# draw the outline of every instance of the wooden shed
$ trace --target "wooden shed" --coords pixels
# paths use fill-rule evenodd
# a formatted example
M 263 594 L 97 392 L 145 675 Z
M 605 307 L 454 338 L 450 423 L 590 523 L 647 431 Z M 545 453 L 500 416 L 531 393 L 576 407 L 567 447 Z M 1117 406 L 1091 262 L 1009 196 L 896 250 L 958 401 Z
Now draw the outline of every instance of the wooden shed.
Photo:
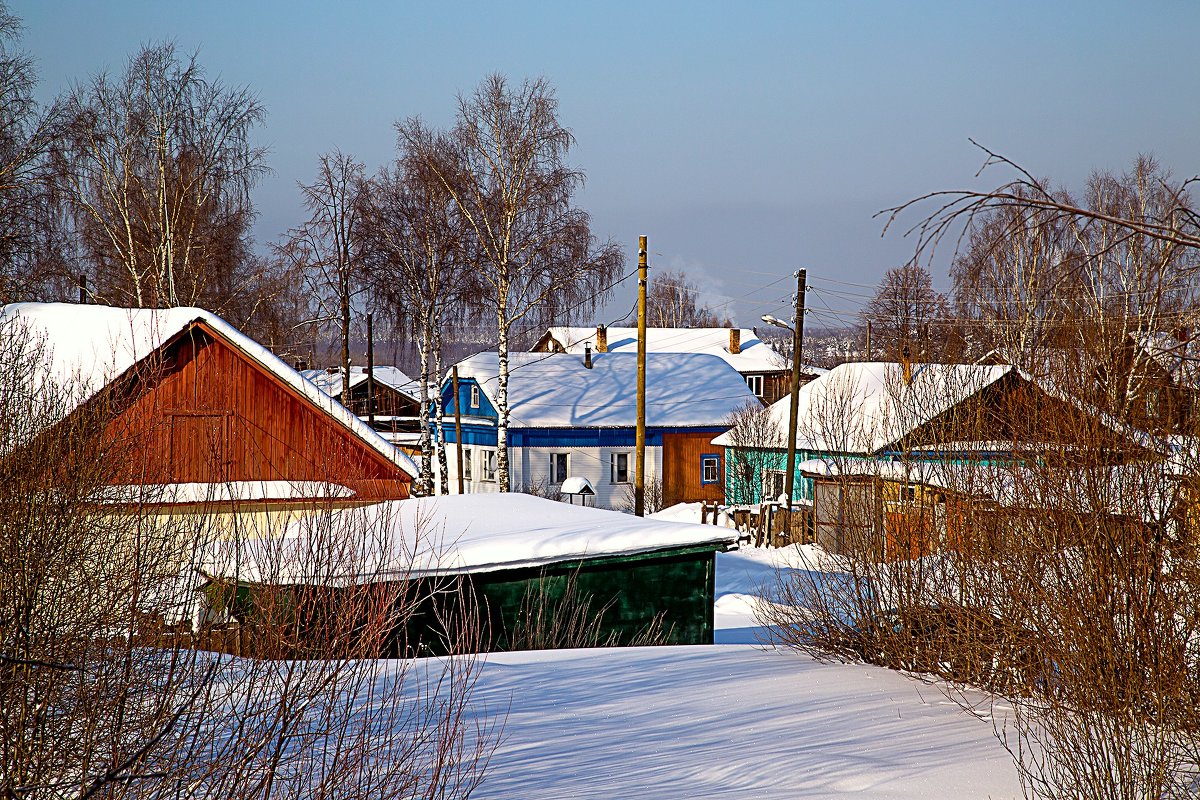
M 407 498 L 415 468 L 410 460 L 344 408 L 320 392 L 280 359 L 214 315 L 197 308 L 129 309 L 67 304 L 16 304 L 2 308 L 5 324 L 19 325 L 43 344 L 44 379 L 58 383 L 74 405 L 73 415 L 99 412 L 105 439 L 125 454 L 112 480 L 125 485 L 218 484 L 265 482 L 328 483 L 348 488 L 355 501 Z
M 245 624 L 259 624 L 256 599 L 285 588 L 290 608 L 302 608 L 304 597 L 327 597 L 330 591 L 351 592 L 355 586 L 405 582 L 405 590 L 396 594 L 420 600 L 388 639 L 384 655 L 439 653 L 445 616 L 457 603 L 470 602 L 486 623 L 485 649 L 502 650 L 522 646 L 522 629 L 531 601 L 554 609 L 572 593 L 597 618 L 599 638 L 626 645 L 651 628 L 662 630 L 661 644 L 712 644 L 715 591 L 715 554 L 732 546 L 736 532 L 725 528 L 642 519 L 611 511 L 569 505 L 521 494 L 428 497 L 358 509 L 343 518 L 376 531 L 390 531 L 395 560 L 371 561 L 376 566 L 368 577 L 358 565 L 344 571 L 326 570 L 322 587 L 300 578 L 305 570 L 283 563 L 259 564 L 242 552 L 226 550 L 213 563 L 214 584 L 226 589 L 209 595 L 222 597 L 223 611 Z M 310 541 L 329 530 L 307 531 L 302 520 L 288 534 L 300 555 L 321 549 Z M 304 614 L 314 619 L 321 618 L 320 601 Z M 261 573 L 276 576 L 271 585 L 261 582 Z M 442 538 L 443 533 L 454 531 L 453 543 Z

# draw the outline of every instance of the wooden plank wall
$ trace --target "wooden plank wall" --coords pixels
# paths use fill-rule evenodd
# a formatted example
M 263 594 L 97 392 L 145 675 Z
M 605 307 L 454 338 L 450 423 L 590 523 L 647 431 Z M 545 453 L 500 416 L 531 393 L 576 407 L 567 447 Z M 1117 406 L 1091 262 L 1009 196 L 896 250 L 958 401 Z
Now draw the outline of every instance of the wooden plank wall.
M 675 433 L 663 434 L 663 503 L 665 507 L 684 502 L 712 501 L 724 502 L 724 449 L 710 443 L 717 433 L 705 432 L 701 433 Z M 719 471 L 717 483 L 701 484 L 701 456 L 714 453 L 719 459 Z
M 194 330 L 190 336 L 167 348 L 161 369 L 144 377 L 140 393 L 107 425 L 106 434 L 126 446 L 128 455 L 121 480 L 132 483 L 211 482 L 289 479 L 357 485 L 373 499 L 407 497 L 411 478 L 367 444 L 223 341 Z

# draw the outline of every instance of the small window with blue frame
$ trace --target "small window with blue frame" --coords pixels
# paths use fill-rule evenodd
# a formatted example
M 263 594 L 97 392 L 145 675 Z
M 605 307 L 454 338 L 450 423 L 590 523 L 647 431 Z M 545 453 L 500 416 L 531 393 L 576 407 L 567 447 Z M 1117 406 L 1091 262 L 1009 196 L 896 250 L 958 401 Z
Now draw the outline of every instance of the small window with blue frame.
M 718 483 L 720 480 L 720 456 L 717 454 L 703 454 L 701 457 L 701 484 L 708 484 Z

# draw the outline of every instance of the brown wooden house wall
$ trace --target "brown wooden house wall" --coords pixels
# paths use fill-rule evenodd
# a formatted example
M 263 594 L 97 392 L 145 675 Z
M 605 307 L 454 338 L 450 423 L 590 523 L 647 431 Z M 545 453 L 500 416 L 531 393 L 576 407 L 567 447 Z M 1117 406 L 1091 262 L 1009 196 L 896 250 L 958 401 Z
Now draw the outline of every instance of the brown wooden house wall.
M 763 373 L 763 395 L 762 400 L 765 405 L 769 405 L 790 394 L 791 376 L 790 372 Z
M 119 480 L 133 484 L 278 480 L 331 482 L 354 488 L 360 499 L 407 498 L 411 481 L 407 474 L 288 385 L 199 324 L 162 347 L 156 357 L 143 361 L 136 375 L 111 388 L 106 400 L 117 410 L 106 428 L 106 437 L 120 443 L 126 456 Z
M 390 386 L 380 383 L 374 383 L 374 411 L 375 415 L 396 416 L 418 416 L 421 404 Z M 363 380 L 351 388 L 350 407 L 353 413 L 364 419 L 372 412 L 367 380 Z
M 712 445 L 711 440 L 720 434 L 711 431 L 695 433 L 664 433 L 662 461 L 663 506 L 667 507 L 682 502 L 713 501 L 724 502 L 724 477 L 725 459 L 723 448 Z M 715 483 L 703 484 L 701 478 L 701 459 L 703 455 L 715 455 L 719 458 L 718 479 Z

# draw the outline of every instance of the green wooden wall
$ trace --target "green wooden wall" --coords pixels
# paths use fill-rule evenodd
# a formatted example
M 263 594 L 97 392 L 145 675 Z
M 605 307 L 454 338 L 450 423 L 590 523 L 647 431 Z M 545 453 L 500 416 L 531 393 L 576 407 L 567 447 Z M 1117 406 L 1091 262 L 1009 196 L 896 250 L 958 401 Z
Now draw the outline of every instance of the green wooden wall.
M 598 630 L 603 639 L 614 634 L 618 644 L 627 644 L 641 636 L 660 614 L 666 635 L 664 644 L 710 644 L 713 640 L 713 624 L 715 552 L 709 547 L 558 564 L 543 568 L 480 573 L 469 576 L 475 590 L 490 613 L 493 631 L 493 649 L 509 649 L 513 631 L 523 624 L 522 613 L 540 601 L 556 609 L 573 581 L 575 600 L 586 599 L 592 614 L 601 614 Z
M 661 644 L 710 644 L 713 640 L 715 588 L 715 546 L 709 545 L 625 556 L 576 560 L 535 568 L 502 570 L 378 585 L 391 594 L 406 620 L 395 628 L 379 655 L 387 658 L 446 654 L 445 619 L 462 619 L 463 606 L 479 613 L 484 634 L 480 650 L 507 650 L 528 641 L 526 616 L 532 608 L 568 615 L 570 608 L 586 601 L 598 638 L 619 645 L 636 643 L 660 617 Z M 212 607 L 229 611 L 239 622 L 270 631 L 276 628 L 291 645 L 267 657 L 321 657 L 321 631 L 360 623 L 355 620 L 337 622 L 340 608 L 355 608 L 348 599 L 355 590 L 296 585 L 229 584 L 210 580 L 203 588 Z M 278 638 L 264 634 L 263 641 Z

